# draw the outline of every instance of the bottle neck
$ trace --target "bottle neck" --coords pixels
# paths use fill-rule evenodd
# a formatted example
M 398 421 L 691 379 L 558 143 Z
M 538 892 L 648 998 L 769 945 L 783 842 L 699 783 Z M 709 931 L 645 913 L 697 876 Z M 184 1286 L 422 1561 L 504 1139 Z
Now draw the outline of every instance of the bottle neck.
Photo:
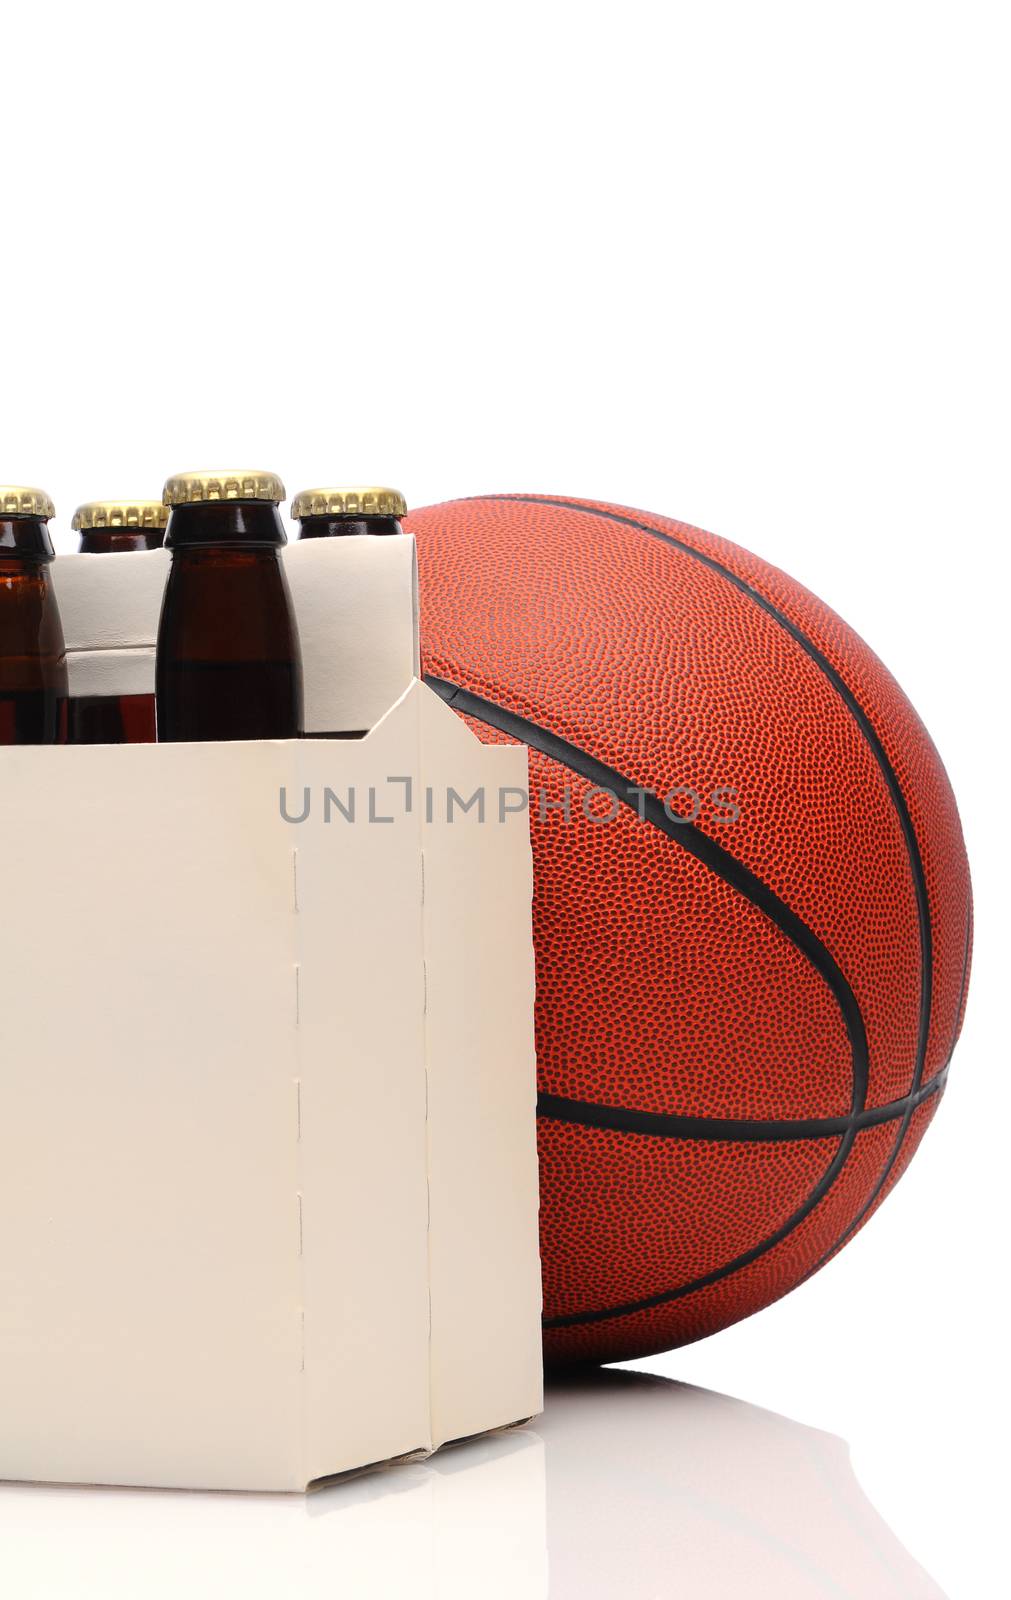
M 154 550 L 161 547 L 164 537 L 163 529 L 154 529 L 101 528 L 81 530 L 78 553 L 110 553 Z
M 49 533 L 47 522 L 41 518 L 17 516 L 13 517 L 0 517 L 0 557 L 37 563 L 53 561 L 55 553 Z
M 164 540 L 165 548 L 176 549 L 204 545 L 254 545 L 278 547 L 286 543 L 286 535 L 276 506 L 268 501 L 250 501 L 230 500 L 194 503 L 173 507 Z
M 341 537 L 356 535 L 398 535 L 402 533 L 402 526 L 396 517 L 373 515 L 332 517 L 322 515 L 301 518 L 299 538 Z

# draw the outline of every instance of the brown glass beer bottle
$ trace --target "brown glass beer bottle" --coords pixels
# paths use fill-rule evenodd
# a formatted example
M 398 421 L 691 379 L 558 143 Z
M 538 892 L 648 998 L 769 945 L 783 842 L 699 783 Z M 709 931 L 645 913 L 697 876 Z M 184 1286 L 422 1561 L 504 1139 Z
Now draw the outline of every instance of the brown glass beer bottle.
M 80 535 L 79 552 L 85 554 L 138 552 L 159 548 L 163 542 L 169 511 L 160 501 L 149 500 L 90 501 L 78 507 L 70 525 Z M 68 703 L 68 736 L 71 743 L 147 743 L 155 741 L 155 698 L 152 692 L 95 695 L 73 694 Z
M 402 533 L 400 519 L 408 513 L 403 495 L 397 490 L 381 487 L 335 487 L 305 490 L 296 495 L 291 504 L 291 516 L 300 523 L 299 539 L 355 535 L 385 535 Z
M 286 495 L 282 482 L 273 474 L 257 471 L 187 473 L 168 479 L 162 499 L 171 511 L 164 545 L 173 553 L 159 625 L 156 661 L 157 740 L 161 741 L 280 739 L 299 737 L 303 726 L 302 666 L 297 628 L 279 550 L 287 542 L 277 507 Z
M 80 534 L 79 553 L 107 553 L 152 550 L 162 545 L 169 514 L 168 508 L 160 501 L 150 500 L 127 501 L 92 501 L 78 507 L 72 520 L 72 529 Z
M 67 673 L 64 637 L 50 572 L 54 551 L 47 525 L 55 513 L 51 498 L 41 490 L 15 486 L 0 486 L 0 745 L 64 743 L 66 736 Z

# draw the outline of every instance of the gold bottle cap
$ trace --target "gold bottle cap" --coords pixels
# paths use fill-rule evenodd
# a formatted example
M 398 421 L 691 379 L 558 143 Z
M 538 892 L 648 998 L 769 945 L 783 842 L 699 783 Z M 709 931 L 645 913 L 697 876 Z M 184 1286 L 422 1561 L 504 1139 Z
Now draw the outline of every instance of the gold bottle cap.
M 290 515 L 297 520 L 318 516 L 331 518 L 377 516 L 399 518 L 407 515 L 407 506 L 403 495 L 394 488 L 372 487 L 315 488 L 302 491 L 293 498 Z
M 186 473 L 170 477 L 165 484 L 162 498 L 165 506 L 170 507 L 191 503 L 242 500 L 261 500 L 278 504 L 286 498 L 285 486 L 277 475 L 269 472 L 242 469 Z
M 169 514 L 168 508 L 159 501 L 149 500 L 108 500 L 84 503 L 78 507 L 73 516 L 71 526 L 74 531 L 85 531 L 93 529 L 164 529 L 167 525 Z
M 8 485 L 0 485 L 0 516 L 9 517 L 30 517 L 47 521 L 55 517 L 55 507 L 50 497 L 43 490 L 31 487 Z

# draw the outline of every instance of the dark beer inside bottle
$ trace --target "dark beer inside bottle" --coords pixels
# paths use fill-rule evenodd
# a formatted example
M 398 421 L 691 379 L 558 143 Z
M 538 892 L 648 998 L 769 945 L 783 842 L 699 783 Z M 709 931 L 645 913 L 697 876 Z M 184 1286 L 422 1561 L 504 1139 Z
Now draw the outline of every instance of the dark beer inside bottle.
M 130 695 L 75 695 L 68 703 L 68 741 L 75 744 L 154 743 L 156 737 L 155 698 L 151 693 Z
M 37 517 L 0 515 L 0 745 L 63 743 L 66 738 L 67 670 L 63 632 L 49 570 L 54 554 L 45 519 Z
M 278 550 L 286 541 L 277 508 L 271 502 L 230 500 L 179 505 L 172 512 L 165 543 L 173 555 L 160 622 L 156 670 L 157 734 L 160 741 L 292 738 L 301 735 L 303 719 L 301 662 L 296 623 Z
M 164 541 L 164 529 L 116 526 L 82 529 L 80 534 L 79 553 L 93 554 L 144 551 L 160 548 Z
M 318 515 L 301 518 L 299 539 L 356 535 L 399 535 L 403 531 L 398 517 L 383 515 L 360 515 L 344 516 Z

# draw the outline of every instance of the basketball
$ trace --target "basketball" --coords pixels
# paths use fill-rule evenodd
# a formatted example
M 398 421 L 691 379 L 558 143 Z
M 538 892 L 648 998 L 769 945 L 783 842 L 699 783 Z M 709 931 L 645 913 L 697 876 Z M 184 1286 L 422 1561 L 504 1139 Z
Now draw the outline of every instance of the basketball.
M 731 543 L 663 516 L 586 501 L 499 494 L 415 511 L 405 525 L 418 538 L 424 678 L 486 740 L 523 741 L 530 752 L 545 1354 L 550 1362 L 631 1360 L 703 1337 L 768 1305 L 818 1269 L 863 1225 L 903 1173 L 941 1099 L 964 1008 L 971 947 L 971 887 L 958 814 L 941 760 L 916 714 L 878 658 L 825 604 L 780 571 Z

